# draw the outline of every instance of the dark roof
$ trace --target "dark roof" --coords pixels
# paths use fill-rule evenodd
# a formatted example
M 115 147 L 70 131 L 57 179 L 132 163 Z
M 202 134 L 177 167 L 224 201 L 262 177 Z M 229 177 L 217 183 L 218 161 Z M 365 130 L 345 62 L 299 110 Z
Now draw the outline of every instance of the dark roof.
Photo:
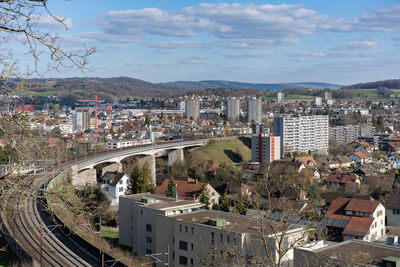
M 326 192 L 325 195 L 325 203 L 328 204 L 329 204 L 336 199 L 340 197 L 349 198 L 353 198 L 369 200 L 375 200 L 369 196 L 356 195 L 349 193 L 330 192 Z
M 209 184 L 221 195 L 222 195 L 226 192 L 228 195 L 229 193 L 236 194 L 241 194 L 242 184 L 243 183 L 235 182 L 228 182 L 230 183 L 223 181 L 211 181 L 210 179 Z M 232 192 L 229 191 L 232 190 Z
M 129 177 L 128 175 L 122 172 L 107 172 L 102 176 L 101 180 L 102 179 L 107 176 L 110 180 L 110 186 L 115 186 L 121 180 L 124 175 L 127 175 Z
M 400 193 L 391 193 L 388 198 L 386 202 L 385 203 L 385 207 L 388 209 L 400 209 Z
M 346 183 L 355 182 L 355 181 L 360 179 L 361 178 L 357 175 L 353 173 L 330 173 L 326 180 L 327 182 L 336 183 Z

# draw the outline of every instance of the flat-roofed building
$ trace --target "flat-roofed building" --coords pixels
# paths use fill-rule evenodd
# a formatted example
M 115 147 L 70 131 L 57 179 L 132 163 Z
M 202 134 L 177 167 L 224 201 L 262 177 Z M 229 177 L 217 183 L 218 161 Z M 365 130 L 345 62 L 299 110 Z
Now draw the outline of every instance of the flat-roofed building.
M 185 117 L 190 119 L 197 120 L 199 119 L 200 105 L 200 101 L 197 99 L 192 98 L 194 99 L 189 99 L 185 101 L 185 108 L 184 113 Z
M 240 111 L 240 101 L 239 99 L 231 98 L 227 100 L 226 107 L 226 116 L 227 120 L 231 122 L 235 122 L 239 121 Z
M 281 158 L 281 154 L 280 137 L 278 136 L 270 136 L 262 134 L 254 135 L 252 137 L 251 152 L 252 150 L 252 162 L 257 162 L 261 163 L 266 162 L 271 162 L 275 160 L 279 160 Z
M 156 248 L 157 252 L 164 252 L 169 251 L 169 260 L 170 266 L 238 266 L 240 262 L 248 264 L 248 266 L 258 265 L 255 261 L 262 261 L 268 266 L 273 266 L 278 258 L 276 247 L 284 226 L 275 221 L 261 220 L 229 213 L 210 210 L 202 210 L 196 212 L 172 216 L 171 217 L 159 215 L 157 221 L 157 228 L 164 230 L 162 231 L 157 231 L 157 241 Z M 283 246 L 287 246 L 288 251 L 281 257 L 283 265 L 289 264 L 293 257 L 293 249 L 289 248 L 289 245 L 295 246 L 293 242 L 297 241 L 297 247 L 307 243 L 304 226 L 286 225 L 285 238 Z M 163 261 L 167 261 L 166 256 Z
M 247 112 L 248 122 L 251 123 L 261 123 L 262 121 L 262 104 L 261 99 L 253 98 L 254 99 L 249 99 L 247 102 Z
M 131 247 L 135 255 L 142 256 L 148 254 L 155 253 L 157 241 L 157 231 L 162 231 L 165 229 L 156 226 L 157 215 L 169 216 L 188 213 L 196 211 L 202 207 L 202 203 L 197 202 L 166 197 L 148 193 L 142 193 L 133 195 L 121 196 L 119 202 L 119 243 L 126 246 Z

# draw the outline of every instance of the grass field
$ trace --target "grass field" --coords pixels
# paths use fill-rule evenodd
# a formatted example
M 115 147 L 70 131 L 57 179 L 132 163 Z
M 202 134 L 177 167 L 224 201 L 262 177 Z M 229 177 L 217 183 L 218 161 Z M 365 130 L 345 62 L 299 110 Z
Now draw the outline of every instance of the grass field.
M 250 140 L 246 139 L 240 140 L 236 138 L 235 139 L 231 139 L 216 141 L 212 142 L 204 148 L 198 149 L 191 152 L 190 155 L 195 161 L 200 162 L 207 160 L 212 160 L 216 161 L 220 163 L 236 163 L 242 161 L 247 161 L 251 160 L 251 150 L 249 147 Z

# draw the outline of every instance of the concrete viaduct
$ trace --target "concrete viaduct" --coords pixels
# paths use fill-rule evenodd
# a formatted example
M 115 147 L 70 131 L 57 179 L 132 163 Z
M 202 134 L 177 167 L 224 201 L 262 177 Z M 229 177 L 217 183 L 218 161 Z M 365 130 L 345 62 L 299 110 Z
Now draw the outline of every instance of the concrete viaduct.
M 76 186 L 83 186 L 88 183 L 88 184 L 97 185 L 96 172 L 95 167 L 100 164 L 108 163 L 109 165 L 103 167 L 102 171 L 103 175 L 107 171 L 122 171 L 122 161 L 127 158 L 133 156 L 144 156 L 143 160 L 147 161 L 149 164 L 154 184 L 156 180 L 156 167 L 155 158 L 168 155 L 168 165 L 170 166 L 177 162 L 182 162 L 184 159 L 184 154 L 183 149 L 185 148 L 203 146 L 207 145 L 207 140 L 199 140 L 165 143 L 156 145 L 133 148 L 114 152 L 115 153 L 109 153 L 71 166 L 72 184 Z

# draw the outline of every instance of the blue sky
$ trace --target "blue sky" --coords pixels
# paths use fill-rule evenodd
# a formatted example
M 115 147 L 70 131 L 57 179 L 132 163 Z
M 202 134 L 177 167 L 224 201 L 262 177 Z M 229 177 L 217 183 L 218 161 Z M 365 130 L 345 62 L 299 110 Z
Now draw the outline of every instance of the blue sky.
M 127 76 L 153 82 L 161 82 L 179 80 L 202 80 L 211 79 L 250 82 L 289 82 L 314 81 L 347 84 L 385 79 L 399 78 L 400 48 L 400 5 L 398 1 L 373 0 L 345 1 L 323 1 L 319 0 L 301 1 L 244 1 L 144 0 L 127 1 L 120 0 L 106 1 L 84 0 L 61 1 L 51 0 L 47 2 L 52 13 L 68 17 L 69 31 L 61 31 L 66 49 L 77 49 L 85 44 L 94 45 L 100 50 L 90 57 L 87 76 L 109 77 Z M 58 73 L 52 72 L 47 75 L 53 77 L 83 76 L 79 72 L 66 69 Z

